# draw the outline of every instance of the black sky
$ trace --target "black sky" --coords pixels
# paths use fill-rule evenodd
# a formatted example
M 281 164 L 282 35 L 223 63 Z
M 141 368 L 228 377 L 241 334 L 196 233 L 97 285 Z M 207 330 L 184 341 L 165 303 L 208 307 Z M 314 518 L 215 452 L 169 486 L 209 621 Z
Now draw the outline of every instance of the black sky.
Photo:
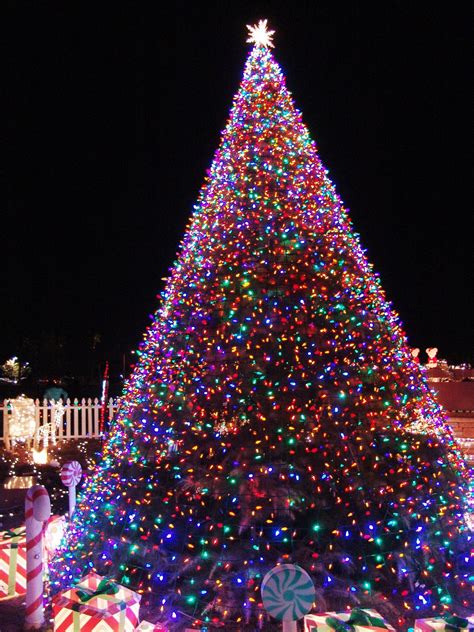
M 276 31 L 275 56 L 285 73 L 289 87 L 369 255 L 414 347 L 436 346 L 448 361 L 472 361 L 472 224 L 470 204 L 470 12 L 468 3 L 396 2 L 364 2 L 319 0 L 312 2 L 177 2 L 164 9 L 153 3 L 12 2 L 1 9 L 4 72 L 2 82 L 4 171 L 1 249 L 0 361 L 24 346 L 24 340 L 51 333 L 79 347 L 100 333 L 102 354 L 114 361 L 137 346 L 174 257 L 239 84 L 248 51 L 245 26 L 265 16 Z

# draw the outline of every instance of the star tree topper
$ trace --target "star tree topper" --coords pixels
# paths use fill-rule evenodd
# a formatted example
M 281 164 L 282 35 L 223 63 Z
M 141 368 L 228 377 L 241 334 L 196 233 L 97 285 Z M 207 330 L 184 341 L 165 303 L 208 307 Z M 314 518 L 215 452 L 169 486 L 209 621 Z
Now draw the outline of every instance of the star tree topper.
M 246 41 L 249 43 L 254 43 L 259 46 L 262 46 L 266 48 L 273 48 L 274 46 L 272 39 L 275 31 L 271 30 L 267 30 L 267 19 L 263 20 L 260 20 L 257 25 L 252 26 L 246 25 L 249 32 L 249 36 Z

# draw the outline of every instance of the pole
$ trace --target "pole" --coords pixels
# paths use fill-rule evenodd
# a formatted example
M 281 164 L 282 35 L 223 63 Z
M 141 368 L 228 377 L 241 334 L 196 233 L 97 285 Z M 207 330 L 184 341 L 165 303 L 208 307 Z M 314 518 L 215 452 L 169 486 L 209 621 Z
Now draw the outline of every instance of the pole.
M 28 490 L 25 500 L 27 567 L 26 605 L 25 620 L 25 630 L 39 630 L 44 624 L 43 583 L 43 523 L 51 516 L 51 508 L 49 496 L 46 488 L 40 485 L 35 485 Z
M 297 632 L 297 622 L 295 621 L 285 621 L 284 619 L 283 623 L 282 632 Z
M 69 518 L 71 519 L 73 515 L 75 509 L 76 503 L 76 485 L 70 485 L 68 488 L 68 495 L 69 504 L 68 502 L 69 510 Z
M 105 421 L 107 401 L 108 390 L 109 380 L 109 364 L 107 360 L 106 362 L 102 384 L 101 403 L 100 414 L 99 433 L 102 438 L 105 428 Z

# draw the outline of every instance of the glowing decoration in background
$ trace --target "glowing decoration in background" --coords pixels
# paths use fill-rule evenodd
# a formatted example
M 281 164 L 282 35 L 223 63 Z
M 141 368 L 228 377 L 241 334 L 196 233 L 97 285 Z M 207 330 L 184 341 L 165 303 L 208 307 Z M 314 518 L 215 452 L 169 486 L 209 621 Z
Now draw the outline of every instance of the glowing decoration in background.
M 12 413 L 5 416 L 8 421 L 7 440 L 13 446 L 18 442 L 30 442 L 34 436 L 36 427 L 35 406 L 34 400 L 23 395 L 13 399 L 8 400 L 8 405 Z M 7 448 L 9 447 L 7 443 Z
M 433 368 L 437 366 L 438 360 L 437 362 L 437 357 L 438 349 L 436 348 L 428 348 L 427 347 L 426 352 L 428 356 L 428 360 L 426 364 L 427 369 L 428 368 Z
M 62 423 L 65 408 L 61 400 L 54 403 L 54 408 L 52 425 L 51 438 L 53 444 L 57 443 L 56 442 L 56 437 L 58 430 Z
M 413 348 L 411 351 L 411 355 L 414 361 L 418 363 L 419 363 L 419 357 L 420 349 L 418 348 Z
M 48 451 L 46 447 L 44 447 L 38 450 L 34 447 L 33 446 L 32 452 L 33 462 L 36 464 L 47 464 L 48 462 Z
M 2 365 L 0 365 L 0 381 L 16 384 L 20 381 L 25 379 L 31 373 L 31 368 L 28 362 L 22 363 L 19 361 L 18 357 L 14 356 L 8 360 Z
M 44 616 L 43 591 L 43 523 L 49 519 L 51 512 L 51 506 L 49 496 L 46 488 L 40 485 L 35 485 L 28 490 L 25 500 L 26 539 L 27 559 L 27 573 L 25 621 L 25 630 L 34 630 L 41 629 L 45 621 Z
M 43 449 L 47 451 L 49 440 L 54 446 L 56 443 L 57 431 L 62 423 L 65 408 L 61 400 L 57 401 L 51 399 L 50 403 L 51 409 L 51 423 L 44 423 L 37 431 L 37 443 L 43 445 Z
M 260 587 L 264 575 L 277 564 L 298 563 L 308 572 L 331 611 L 378 599 L 393 613 L 397 629 L 422 611 L 433 614 L 451 602 L 467 608 L 472 559 L 459 556 L 470 547 L 464 518 L 468 471 L 426 379 L 425 368 L 415 361 L 398 318 L 385 295 L 288 90 L 268 46 L 256 43 L 249 55 L 230 116 L 162 296 L 161 304 L 136 354 L 136 363 L 107 436 L 102 460 L 88 480 L 67 534 L 68 546 L 53 565 L 52 589 L 69 586 L 90 567 L 143 594 L 143 601 L 168 628 L 260 629 L 268 616 L 262 605 Z M 411 424 L 421 420 L 416 434 Z
M 466 511 L 464 515 L 464 519 L 465 519 L 468 530 L 474 533 L 474 494 L 471 494 L 468 498 L 466 504 Z
M 264 609 L 274 618 L 283 622 L 283 632 L 296 632 L 298 620 L 308 613 L 312 606 L 315 598 L 315 588 L 312 580 L 306 571 L 297 565 L 291 564 L 284 564 L 274 568 L 267 573 L 262 581 L 261 592 Z
M 14 475 L 6 478 L 3 484 L 3 489 L 27 489 L 36 484 L 37 482 L 37 477 L 33 475 L 20 475 L 18 476 Z
M 58 548 L 65 534 L 66 528 L 66 520 L 65 516 L 55 515 L 49 518 L 44 530 L 44 542 L 48 560 L 50 559 Z
M 76 485 L 80 482 L 82 475 L 82 465 L 77 461 L 71 461 L 64 464 L 60 472 L 60 477 L 63 484 L 68 488 L 69 496 L 69 518 L 71 518 L 74 512 L 76 503 Z

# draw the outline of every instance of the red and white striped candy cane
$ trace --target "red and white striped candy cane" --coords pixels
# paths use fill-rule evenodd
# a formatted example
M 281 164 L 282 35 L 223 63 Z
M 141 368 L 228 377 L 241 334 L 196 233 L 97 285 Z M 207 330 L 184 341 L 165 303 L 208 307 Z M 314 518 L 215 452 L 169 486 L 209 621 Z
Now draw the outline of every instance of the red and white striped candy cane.
M 40 629 L 44 623 L 43 596 L 43 523 L 50 517 L 51 511 L 50 499 L 47 490 L 42 485 L 36 485 L 27 490 L 25 502 L 26 534 L 27 565 L 26 612 L 24 629 Z

